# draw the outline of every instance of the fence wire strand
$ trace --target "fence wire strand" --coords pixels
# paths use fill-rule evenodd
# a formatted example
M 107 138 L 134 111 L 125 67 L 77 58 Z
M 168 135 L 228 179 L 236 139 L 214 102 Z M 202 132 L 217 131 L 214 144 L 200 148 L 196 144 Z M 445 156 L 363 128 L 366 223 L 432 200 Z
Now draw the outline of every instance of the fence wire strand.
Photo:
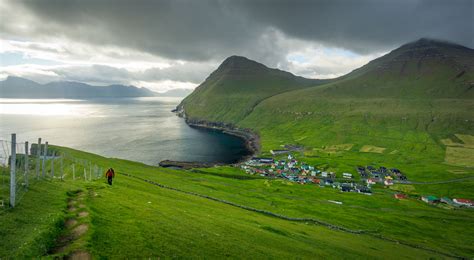
M 44 142 L 39 145 L 36 143 L 29 143 L 27 152 L 25 142 L 16 142 L 14 146 L 15 148 L 15 179 L 14 184 L 15 192 L 14 196 L 15 206 L 21 203 L 31 186 L 36 185 L 49 181 L 91 181 L 102 178 L 104 166 L 82 158 L 78 158 L 72 154 L 50 145 L 46 147 Z M 8 140 L 0 140 L 0 213 L 9 209 L 11 205 L 11 178 L 12 142 Z

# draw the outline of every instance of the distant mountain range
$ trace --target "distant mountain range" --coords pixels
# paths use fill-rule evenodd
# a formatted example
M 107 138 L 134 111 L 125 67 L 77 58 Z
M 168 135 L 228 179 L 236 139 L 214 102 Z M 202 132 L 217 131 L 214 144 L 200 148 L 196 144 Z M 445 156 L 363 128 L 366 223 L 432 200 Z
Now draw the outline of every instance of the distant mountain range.
M 9 76 L 4 81 L 0 81 L 0 97 L 3 98 L 87 98 L 110 98 L 133 97 L 152 97 L 156 96 L 169 97 L 183 97 L 190 93 L 192 90 L 176 89 L 162 93 L 158 93 L 145 88 L 140 88 L 133 86 L 118 85 L 100 86 L 94 86 L 79 82 L 65 81 L 60 81 L 44 84 L 40 84 L 31 80 L 19 77 Z

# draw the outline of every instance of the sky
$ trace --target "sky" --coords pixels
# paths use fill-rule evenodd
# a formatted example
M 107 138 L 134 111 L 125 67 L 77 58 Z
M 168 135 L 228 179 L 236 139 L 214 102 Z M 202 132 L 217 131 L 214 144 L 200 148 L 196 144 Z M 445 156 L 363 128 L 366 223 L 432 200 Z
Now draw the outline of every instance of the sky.
M 7 0 L 0 0 L 0 80 L 10 75 L 24 77 L 42 83 L 60 80 L 78 81 L 98 85 L 123 84 L 149 88 L 161 92 L 176 88 L 195 88 L 228 56 L 239 55 L 261 62 L 270 67 L 289 71 L 297 75 L 312 78 L 330 78 L 343 75 L 404 44 L 424 37 L 450 41 L 474 48 L 474 0 L 466 0 L 232 0 Z

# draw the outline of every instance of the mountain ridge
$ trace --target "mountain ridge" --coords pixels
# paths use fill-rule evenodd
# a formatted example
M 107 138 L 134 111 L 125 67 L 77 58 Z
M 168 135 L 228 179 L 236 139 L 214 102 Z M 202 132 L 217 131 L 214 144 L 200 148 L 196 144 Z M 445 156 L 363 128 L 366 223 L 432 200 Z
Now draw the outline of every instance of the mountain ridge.
M 73 81 L 57 81 L 41 84 L 31 80 L 14 76 L 9 76 L 4 80 L 0 82 L 0 97 L 7 98 L 85 98 L 128 97 L 152 97 L 158 94 L 146 88 L 140 88 L 133 86 L 128 86 L 116 84 L 105 86 L 95 86 L 84 83 Z
M 183 115 L 183 109 L 190 120 L 204 120 L 223 122 L 228 122 L 225 118 L 235 117 L 240 120 L 246 117 L 253 109 L 258 104 L 263 100 L 269 97 L 289 91 L 322 84 L 330 80 L 309 79 L 302 77 L 293 75 L 292 73 L 268 67 L 260 63 L 241 56 L 234 55 L 229 57 L 223 61 L 219 67 L 214 71 L 189 95 L 182 101 L 178 107 L 178 111 Z M 215 114 L 209 114 L 206 107 L 211 107 Z M 206 118 L 210 115 L 211 118 Z

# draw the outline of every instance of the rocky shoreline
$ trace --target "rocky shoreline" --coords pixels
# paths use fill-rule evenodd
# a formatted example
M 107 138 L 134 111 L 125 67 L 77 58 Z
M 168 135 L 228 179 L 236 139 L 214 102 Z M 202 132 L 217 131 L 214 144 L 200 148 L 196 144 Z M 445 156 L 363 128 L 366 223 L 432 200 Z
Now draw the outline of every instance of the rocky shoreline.
M 159 163 L 159 166 L 167 168 L 178 169 L 182 169 L 186 170 L 196 168 L 206 168 L 213 167 L 221 164 L 217 164 L 198 162 L 176 161 L 168 160 L 164 160 Z
M 226 134 L 235 136 L 244 140 L 244 144 L 249 153 L 250 154 L 242 158 L 236 163 L 239 163 L 247 160 L 260 152 L 260 140 L 258 135 L 249 129 L 245 129 L 239 128 L 233 125 L 219 122 L 210 122 L 202 120 L 192 120 L 187 117 L 182 107 L 178 106 L 177 108 L 171 111 L 172 112 L 176 113 L 177 116 L 184 118 L 185 122 L 191 127 L 209 130 L 216 130 Z M 170 168 L 190 169 L 193 168 L 206 168 L 221 165 L 227 165 L 224 163 L 213 163 L 191 162 L 178 161 L 164 160 L 159 163 L 160 166 Z

